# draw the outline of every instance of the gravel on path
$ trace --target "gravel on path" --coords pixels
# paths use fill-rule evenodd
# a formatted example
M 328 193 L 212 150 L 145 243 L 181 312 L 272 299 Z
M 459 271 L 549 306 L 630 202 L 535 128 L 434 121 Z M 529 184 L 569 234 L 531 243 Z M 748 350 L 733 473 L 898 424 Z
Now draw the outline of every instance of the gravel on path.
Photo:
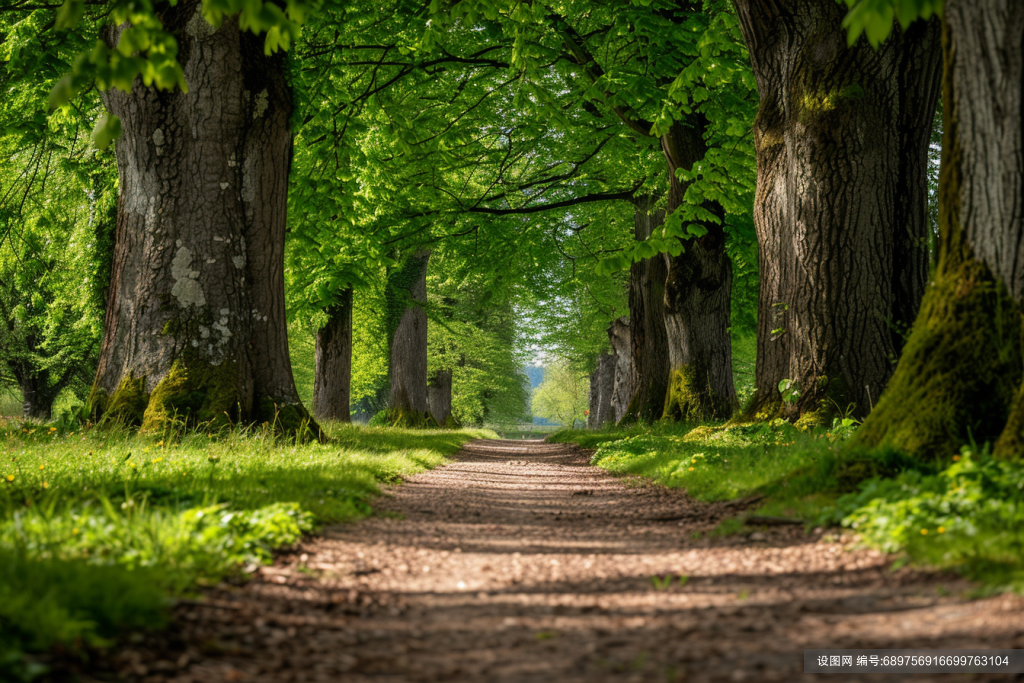
M 119 651 L 111 673 L 149 683 L 276 682 L 623 682 L 1005 680 L 994 676 L 802 674 L 803 648 L 1024 647 L 1023 600 L 1013 595 L 969 600 L 970 584 L 950 574 L 907 569 L 891 572 L 892 558 L 798 526 L 770 526 L 751 534 L 715 539 L 706 534 L 722 519 L 743 512 L 743 503 L 704 503 L 638 479 L 618 478 L 588 464 L 588 453 L 575 447 L 534 441 L 478 441 L 470 442 L 451 464 L 410 478 L 379 501 L 377 517 L 330 528 L 262 570 L 242 588 L 211 590 L 202 601 L 178 606 L 171 630 Z

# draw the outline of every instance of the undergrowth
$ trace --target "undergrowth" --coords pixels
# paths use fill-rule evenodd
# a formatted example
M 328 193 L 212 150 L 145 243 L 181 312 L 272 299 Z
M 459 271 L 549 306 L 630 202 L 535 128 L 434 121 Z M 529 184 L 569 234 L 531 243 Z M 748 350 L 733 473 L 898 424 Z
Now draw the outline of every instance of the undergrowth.
M 29 680 L 40 670 L 23 652 L 44 652 L 56 646 L 75 653 L 106 644 L 120 629 L 161 626 L 170 599 L 218 582 L 240 577 L 271 558 L 274 550 L 295 543 L 319 525 L 365 517 L 380 486 L 440 464 L 471 438 L 494 436 L 482 430 L 438 431 L 361 428 L 347 425 L 327 425 L 330 442 L 298 444 L 277 438 L 271 432 L 238 430 L 147 438 L 116 429 L 76 431 L 69 425 L 49 426 L 17 423 L 0 430 L 0 680 Z
M 852 420 L 837 419 L 830 429 L 801 430 L 784 421 L 739 425 L 687 425 L 662 423 L 589 431 L 563 431 L 549 437 L 549 441 L 578 443 L 581 447 L 596 449 L 591 462 L 613 473 L 641 476 L 670 487 L 683 488 L 693 497 L 706 501 L 758 497 L 758 514 L 800 518 L 810 527 L 825 525 L 847 526 L 865 545 L 897 555 L 896 564 L 911 562 L 956 570 L 981 582 L 985 590 L 1024 589 L 1024 466 L 991 457 L 986 448 L 966 447 L 943 468 L 887 450 L 858 451 L 846 443 L 857 426 Z M 725 531 L 735 532 L 744 527 L 739 520 L 727 520 Z

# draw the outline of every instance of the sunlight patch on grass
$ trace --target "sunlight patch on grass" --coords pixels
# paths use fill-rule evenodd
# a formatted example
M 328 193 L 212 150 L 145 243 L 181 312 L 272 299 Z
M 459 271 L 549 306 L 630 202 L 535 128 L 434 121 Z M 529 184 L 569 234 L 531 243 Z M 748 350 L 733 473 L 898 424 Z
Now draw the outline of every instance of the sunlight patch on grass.
M 152 590 L 127 591 L 121 601 L 84 600 L 68 582 L 88 586 L 123 581 L 129 589 L 140 576 L 162 596 L 179 594 L 241 574 L 243 567 L 270 561 L 274 550 L 295 543 L 322 524 L 350 521 L 370 514 L 372 501 L 382 486 L 440 465 L 470 439 L 495 437 L 486 430 L 408 430 L 325 424 L 330 442 L 297 444 L 263 431 L 234 430 L 224 434 L 191 433 L 177 438 L 137 436 L 121 430 L 90 429 L 86 432 L 28 423 L 0 428 L 0 561 L 5 590 L 21 597 L 0 608 L 0 660 L 6 650 L 47 648 L 58 642 L 68 646 L 100 643 L 120 626 L 131 627 L 134 622 L 124 616 L 134 603 L 143 614 L 152 609 Z M 22 614 L 32 604 L 41 605 L 38 618 Z M 8 658 L 17 666 L 27 666 L 21 657 Z M 39 575 L 53 576 L 47 583 L 36 580 Z

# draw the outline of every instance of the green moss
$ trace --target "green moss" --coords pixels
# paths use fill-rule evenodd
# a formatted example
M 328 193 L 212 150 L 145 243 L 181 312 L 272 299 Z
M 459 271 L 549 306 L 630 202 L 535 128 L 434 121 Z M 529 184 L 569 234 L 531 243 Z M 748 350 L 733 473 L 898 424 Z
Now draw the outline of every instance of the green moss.
M 387 413 L 387 421 L 390 426 L 404 428 L 416 428 L 437 427 L 436 420 L 424 413 L 406 408 L 390 408 Z
M 94 387 L 89 400 L 94 420 L 106 424 L 121 424 L 127 426 L 138 426 L 142 423 L 149 397 L 145 390 L 145 377 L 128 376 L 123 379 L 113 395 L 107 396 L 104 390 Z
M 820 409 L 811 411 L 803 412 L 793 425 L 803 430 L 821 426 L 825 426 L 831 423 L 833 415 L 831 411 Z
M 1008 294 L 981 263 L 970 258 L 939 274 L 925 295 L 920 312 L 895 373 L 882 397 L 855 437 L 855 444 L 872 447 L 887 446 L 925 459 L 948 458 L 958 452 L 961 445 L 973 439 L 979 443 L 994 441 L 1002 432 L 1018 390 L 1022 372 L 1020 337 L 1013 328 L 1020 317 Z
M 670 370 L 668 389 L 662 417 L 679 421 L 694 422 L 728 418 L 733 410 L 732 401 L 717 394 L 710 385 L 707 372 L 701 370 L 699 364 L 691 364 Z
M 997 458 L 1020 460 L 1024 459 L 1024 383 L 1018 390 L 1006 424 L 994 448 L 993 453 Z
M 847 102 L 863 99 L 865 91 L 858 83 L 853 83 L 841 88 L 824 91 L 808 91 L 804 93 L 800 101 L 801 106 L 799 114 L 801 121 L 805 123 L 819 116 L 835 111 Z
M 142 422 L 142 431 L 159 431 L 168 427 L 182 425 L 193 427 L 201 424 L 217 428 L 229 425 L 238 419 L 238 407 L 240 402 L 238 368 L 236 362 L 226 362 L 216 365 L 194 357 L 177 359 L 150 396 Z

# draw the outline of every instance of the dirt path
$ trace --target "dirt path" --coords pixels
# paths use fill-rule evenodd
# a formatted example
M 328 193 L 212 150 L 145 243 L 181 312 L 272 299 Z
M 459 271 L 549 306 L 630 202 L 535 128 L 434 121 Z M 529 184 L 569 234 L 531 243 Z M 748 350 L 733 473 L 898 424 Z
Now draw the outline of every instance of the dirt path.
M 1024 601 L 1003 596 L 970 602 L 961 597 L 969 586 L 954 577 L 905 570 L 893 573 L 884 557 L 790 527 L 720 540 L 693 537 L 739 509 L 695 502 L 678 492 L 618 479 L 587 465 L 586 455 L 571 447 L 533 442 L 479 441 L 469 444 L 453 464 L 412 478 L 381 503 L 382 516 L 330 529 L 238 590 L 211 593 L 208 605 L 179 608 L 171 634 L 121 653 L 119 668 L 134 670 L 136 680 L 181 682 L 390 681 L 456 682 L 735 681 L 855 680 L 836 675 L 801 675 L 804 647 L 1024 647 Z M 664 589 L 655 588 L 651 576 L 688 576 Z M 933 679 L 952 682 L 966 678 L 947 674 Z M 872 677 L 864 680 L 904 680 L 910 676 Z

